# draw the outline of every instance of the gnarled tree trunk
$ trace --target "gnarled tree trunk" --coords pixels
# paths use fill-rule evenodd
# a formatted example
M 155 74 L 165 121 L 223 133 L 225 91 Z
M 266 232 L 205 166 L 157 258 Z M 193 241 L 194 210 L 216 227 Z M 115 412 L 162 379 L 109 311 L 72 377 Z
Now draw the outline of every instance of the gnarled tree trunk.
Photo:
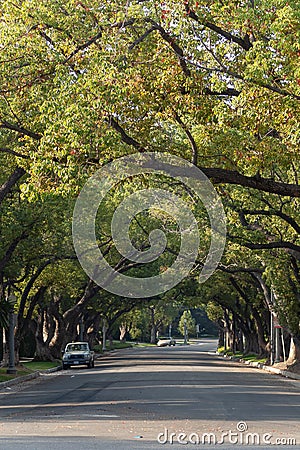
M 289 356 L 287 362 L 288 366 L 293 366 L 297 364 L 300 364 L 300 336 L 298 335 L 294 335 L 292 336 L 291 337 L 290 349 Z

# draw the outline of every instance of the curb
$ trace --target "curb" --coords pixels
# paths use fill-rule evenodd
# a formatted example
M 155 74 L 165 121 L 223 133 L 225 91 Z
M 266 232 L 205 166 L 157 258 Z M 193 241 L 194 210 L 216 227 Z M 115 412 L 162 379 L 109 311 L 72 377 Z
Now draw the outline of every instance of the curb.
M 59 365 L 58 367 L 56 367 L 41 371 L 37 371 L 30 374 L 14 378 L 10 380 L 2 382 L 0 382 L 0 390 L 7 387 L 12 386 L 17 384 L 35 379 L 45 374 L 50 373 L 56 372 L 62 369 Z
M 292 372 L 269 366 L 266 365 L 262 363 L 249 361 L 239 358 L 232 356 L 223 355 L 218 353 L 215 354 L 224 358 L 237 362 L 256 368 L 263 370 L 267 372 L 282 376 L 293 380 L 300 380 L 300 375 L 292 373 Z

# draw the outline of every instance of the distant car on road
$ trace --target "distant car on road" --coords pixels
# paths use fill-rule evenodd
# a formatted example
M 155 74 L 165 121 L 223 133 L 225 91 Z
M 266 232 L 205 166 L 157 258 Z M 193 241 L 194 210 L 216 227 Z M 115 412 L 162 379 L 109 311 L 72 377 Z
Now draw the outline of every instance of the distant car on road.
M 176 345 L 176 341 L 173 338 L 169 337 L 163 337 L 159 339 L 157 343 L 157 346 L 161 347 L 170 346 L 174 346 Z
M 89 368 L 94 368 L 94 352 L 90 350 L 88 342 L 73 342 L 67 344 L 63 352 L 62 363 L 62 368 L 67 370 L 70 366 L 81 365 L 85 365 Z

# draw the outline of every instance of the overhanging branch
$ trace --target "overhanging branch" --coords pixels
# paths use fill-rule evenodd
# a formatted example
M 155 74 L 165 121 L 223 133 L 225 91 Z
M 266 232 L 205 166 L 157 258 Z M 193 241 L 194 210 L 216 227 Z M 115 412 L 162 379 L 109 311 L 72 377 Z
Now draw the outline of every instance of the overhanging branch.
M 9 177 L 7 181 L 1 186 L 0 187 L 0 204 L 11 191 L 13 187 L 19 180 L 21 178 L 25 175 L 26 171 L 22 168 L 20 167 L 16 167 L 16 168 Z
M 41 139 L 41 135 L 25 128 L 21 126 L 14 124 L 11 123 L 5 120 L 3 120 L 0 124 L 0 128 L 4 128 L 9 129 L 13 131 L 15 131 L 21 134 L 26 135 L 36 140 L 40 140 Z
M 215 167 L 215 168 L 202 167 L 198 164 L 198 168 L 210 179 L 215 183 L 224 183 L 242 186 L 283 196 L 300 197 L 300 186 L 296 184 L 291 184 L 282 182 L 278 182 L 272 179 L 266 178 L 259 176 L 245 176 L 237 171 Z M 150 167 L 159 170 L 163 170 L 176 176 L 184 178 L 187 176 L 185 167 L 176 167 L 170 164 L 159 162 L 157 162 L 157 167 L 155 167 L 155 162 L 149 159 L 149 165 L 146 160 L 143 164 L 144 168 Z M 120 124 L 116 120 L 111 117 L 108 122 L 119 134 L 123 142 L 134 147 L 141 152 L 146 151 L 143 145 L 128 135 Z M 190 171 L 190 176 L 193 177 L 193 171 Z M 195 170 L 195 177 L 197 176 Z

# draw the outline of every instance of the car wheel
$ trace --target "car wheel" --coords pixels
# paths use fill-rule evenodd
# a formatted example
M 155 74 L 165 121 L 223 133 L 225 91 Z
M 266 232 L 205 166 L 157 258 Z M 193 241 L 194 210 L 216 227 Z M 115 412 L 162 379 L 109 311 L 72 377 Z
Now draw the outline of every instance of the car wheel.
M 66 364 L 63 364 L 62 366 L 63 370 L 66 370 L 70 367 Z

